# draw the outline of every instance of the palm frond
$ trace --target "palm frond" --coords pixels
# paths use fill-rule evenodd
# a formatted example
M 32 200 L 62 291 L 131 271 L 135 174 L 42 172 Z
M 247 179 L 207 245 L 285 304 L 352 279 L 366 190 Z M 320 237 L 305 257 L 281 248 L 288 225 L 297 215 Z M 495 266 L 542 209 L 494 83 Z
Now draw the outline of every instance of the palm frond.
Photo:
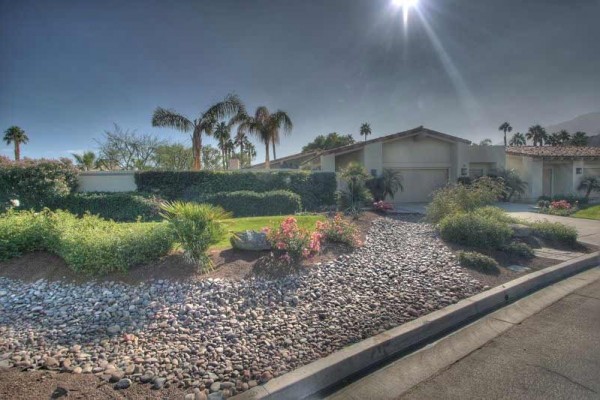
M 193 131 L 194 123 L 184 116 L 174 111 L 175 110 L 165 109 L 161 107 L 157 107 L 154 112 L 152 118 L 152 127 L 164 127 L 173 128 L 183 132 L 188 132 Z

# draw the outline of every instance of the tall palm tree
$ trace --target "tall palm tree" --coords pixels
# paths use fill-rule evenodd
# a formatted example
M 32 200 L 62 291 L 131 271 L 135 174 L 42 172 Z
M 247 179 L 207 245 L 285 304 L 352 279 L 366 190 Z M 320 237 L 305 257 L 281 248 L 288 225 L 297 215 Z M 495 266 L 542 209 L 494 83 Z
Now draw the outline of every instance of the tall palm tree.
M 244 166 L 244 156 L 245 156 L 244 152 L 245 146 L 248 142 L 248 138 L 246 133 L 242 131 L 238 130 L 238 131 L 234 139 L 234 144 L 240 148 L 240 165 Z
M 522 133 L 518 132 L 514 134 L 510 140 L 509 145 L 512 146 L 524 146 L 527 144 L 525 135 Z
M 265 145 L 265 169 L 270 169 L 270 161 L 269 148 L 274 139 L 279 137 L 279 130 L 281 129 L 286 133 L 292 132 L 293 124 L 286 112 L 279 110 L 274 113 L 270 113 L 267 107 L 261 106 L 256 109 L 254 116 L 246 116 L 243 120 L 238 128 L 238 132 L 249 133 L 258 137 L 261 142 Z
M 367 139 L 367 136 L 372 134 L 371 128 L 369 123 L 363 123 L 360 128 L 360 135 L 364 137 L 365 143 Z
M 229 167 L 229 161 L 232 157 L 234 155 L 235 149 L 235 145 L 232 139 L 230 137 L 224 144 L 224 148 L 226 160 L 226 169 L 230 168 Z
M 563 129 L 564 130 L 560 130 L 557 134 L 558 139 L 559 138 L 561 144 L 564 145 L 568 145 L 571 140 L 571 136 L 569 132 L 568 131 Z
M 558 132 L 554 132 L 547 137 L 546 144 L 547 144 L 551 146 L 560 146 L 561 144 L 561 140 Z
M 504 142 L 505 148 L 507 145 L 507 133 L 508 133 L 512 132 L 512 128 L 513 129 L 509 122 L 504 122 L 499 126 L 498 130 L 504 132 Z
M 587 144 L 587 139 L 588 141 L 587 134 L 584 132 L 579 131 L 575 133 L 571 139 L 570 144 L 574 146 L 586 146 Z
M 96 160 L 96 154 L 92 151 L 87 151 L 82 154 L 72 154 L 75 159 L 77 164 L 79 168 L 85 171 L 89 171 L 97 167 Z
M 526 135 L 527 139 L 532 140 L 533 142 L 533 146 L 537 146 L 538 142 L 540 146 L 543 146 L 545 142 L 548 138 L 546 131 L 542 126 L 538 124 L 530 127 Z
M 247 166 L 250 166 L 252 162 L 256 157 L 256 149 L 253 143 L 249 141 L 250 140 L 246 138 L 244 142 L 245 155 L 247 164 Z
M 21 144 L 27 144 L 29 140 L 27 135 L 24 130 L 17 126 L 10 126 L 6 131 L 3 139 L 7 145 L 14 144 L 14 152 L 15 160 L 18 161 L 20 160 L 20 148 Z
M 226 169 L 227 163 L 227 158 L 225 153 L 226 149 L 225 143 L 231 138 L 230 132 L 230 128 L 228 124 L 224 122 L 220 122 L 216 127 L 213 135 L 218 142 L 218 146 L 221 151 L 222 159 L 223 169 Z
M 212 134 L 219 120 L 238 114 L 245 114 L 245 109 L 243 104 L 237 95 L 229 94 L 224 100 L 213 105 L 196 119 L 191 119 L 170 109 L 165 109 L 161 107 L 157 107 L 153 114 L 152 121 L 152 126 L 157 127 L 169 127 L 187 133 L 191 132 L 193 153 L 194 160 L 193 165 L 193 170 L 200 170 L 202 167 L 201 163 L 202 145 L 202 134 L 204 133 L 208 135 Z

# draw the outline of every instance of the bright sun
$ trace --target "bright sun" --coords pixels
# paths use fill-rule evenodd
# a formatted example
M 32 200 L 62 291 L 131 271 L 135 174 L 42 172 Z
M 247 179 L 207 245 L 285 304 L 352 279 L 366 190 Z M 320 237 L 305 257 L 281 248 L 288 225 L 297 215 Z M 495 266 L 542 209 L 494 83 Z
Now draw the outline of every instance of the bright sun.
M 404 8 L 406 8 L 404 9 L 417 6 L 418 0 L 392 0 L 392 2 L 395 6 Z

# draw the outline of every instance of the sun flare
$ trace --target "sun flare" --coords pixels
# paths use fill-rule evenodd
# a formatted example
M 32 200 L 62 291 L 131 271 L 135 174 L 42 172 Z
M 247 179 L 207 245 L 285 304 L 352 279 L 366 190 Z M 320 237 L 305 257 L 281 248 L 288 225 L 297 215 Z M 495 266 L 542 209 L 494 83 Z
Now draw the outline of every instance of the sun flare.
M 404 24 L 406 25 L 408 21 L 408 16 L 410 8 L 414 8 L 418 6 L 418 4 L 419 0 L 392 0 L 392 4 L 396 7 L 398 8 L 402 8 L 403 18 Z

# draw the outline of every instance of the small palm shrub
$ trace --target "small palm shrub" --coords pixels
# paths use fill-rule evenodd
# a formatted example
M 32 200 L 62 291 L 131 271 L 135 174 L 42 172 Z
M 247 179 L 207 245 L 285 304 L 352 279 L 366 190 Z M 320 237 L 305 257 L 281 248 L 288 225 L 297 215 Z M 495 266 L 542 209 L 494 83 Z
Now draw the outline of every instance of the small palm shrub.
M 544 239 L 557 243 L 569 246 L 574 246 L 577 242 L 578 233 L 576 229 L 563 224 L 545 221 L 543 222 L 536 222 L 531 224 L 533 234 Z
M 470 185 L 457 184 L 447 186 L 434 192 L 432 201 L 427 208 L 426 213 L 427 219 L 431 222 L 437 223 L 446 217 L 453 214 L 460 213 L 469 212 L 481 207 L 492 204 L 498 200 L 502 193 L 503 189 L 503 185 L 495 180 L 488 177 L 483 177 L 478 179 Z
M 366 184 L 376 202 L 384 201 L 387 195 L 392 198 L 399 191 L 403 191 L 402 178 L 401 172 L 399 170 L 389 169 L 384 169 L 381 175 L 367 181 Z
M 353 214 L 357 214 L 365 204 L 372 202 L 372 196 L 365 183 L 369 176 L 369 175 L 362 165 L 357 163 L 350 163 L 340 174 L 345 183 L 346 181 L 347 189 L 336 192 L 337 203 L 340 210 Z
M 524 243 L 518 242 L 512 242 L 502 247 L 502 250 L 509 255 L 512 256 L 530 259 L 535 257 L 534 250 L 528 245 Z
M 168 221 L 174 235 L 175 239 L 183 249 L 186 257 L 189 261 L 199 266 L 202 272 L 207 272 L 212 270 L 212 264 L 210 259 L 206 253 L 210 246 L 218 243 L 226 234 L 226 230 L 223 225 L 222 221 L 231 217 L 231 215 L 220 207 L 205 204 L 177 202 L 169 202 L 161 204 L 161 215 Z
M 477 215 L 474 213 L 465 213 L 461 214 L 456 214 L 446 217 L 441 221 L 439 226 L 441 237 L 446 241 L 470 247 L 485 249 L 495 249 L 500 248 L 509 241 L 513 233 L 508 224 L 498 221 L 494 219 Z
M 460 263 L 463 267 L 472 269 L 486 273 L 497 273 L 499 270 L 499 265 L 496 260 L 480 253 L 474 252 L 466 252 L 462 251 L 458 253 Z
M 318 220 L 316 224 L 317 232 L 321 233 L 324 240 L 337 243 L 343 243 L 355 247 L 362 245 L 357 226 L 349 221 L 345 220 L 341 213 L 337 213 L 334 217 L 323 222 Z
M 321 250 L 322 233 L 316 231 L 312 233 L 305 229 L 299 227 L 297 221 L 294 217 L 287 217 L 276 229 L 264 228 L 263 231 L 267 233 L 267 238 L 274 250 L 274 254 L 277 260 L 288 265 L 297 263 L 303 258 L 309 258 Z

